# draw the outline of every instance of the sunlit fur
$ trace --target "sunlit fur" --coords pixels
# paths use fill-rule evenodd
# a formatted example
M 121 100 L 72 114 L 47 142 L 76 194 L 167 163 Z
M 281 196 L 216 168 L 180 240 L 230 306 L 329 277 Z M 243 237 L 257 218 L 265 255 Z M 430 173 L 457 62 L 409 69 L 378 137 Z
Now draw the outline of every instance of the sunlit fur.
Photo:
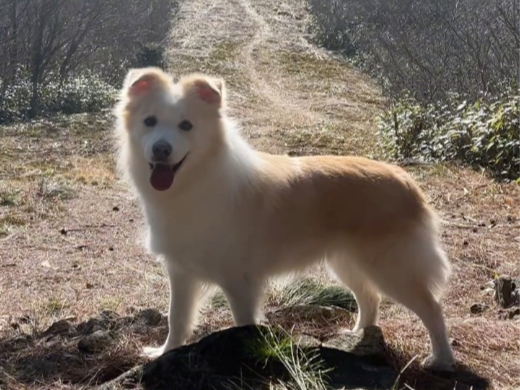
M 205 286 L 217 285 L 222 288 L 230 304 L 237 325 L 251 324 L 259 318 L 265 281 L 272 276 L 301 271 L 324 260 L 336 276 L 355 293 L 360 310 L 354 331 L 377 323 L 380 292 L 404 305 L 420 317 L 430 334 L 433 354 L 424 361 L 431 368 L 450 369 L 454 362 L 439 301 L 450 272 L 450 266 L 438 240 L 437 218 L 419 188 L 405 171 L 395 166 L 358 157 L 287 157 L 257 152 L 241 137 L 236 127 L 225 115 L 225 87 L 223 81 L 199 74 L 185 77 L 175 84 L 168 75 L 155 68 L 131 70 L 127 77 L 116 112 L 118 120 L 116 130 L 119 153 L 119 167 L 138 195 L 148 228 L 147 248 L 165 259 L 170 280 L 171 296 L 168 337 L 163 347 L 145 349 L 150 356 L 157 356 L 184 343 L 191 333 Z M 173 145 L 172 165 L 188 155 L 168 191 L 155 191 L 150 184 L 149 146 L 159 138 Z M 157 116 L 158 124 L 153 130 L 143 125 L 143 118 L 152 114 Z M 181 120 L 191 120 L 194 129 L 187 132 L 176 127 Z M 142 78 L 149 81 L 145 90 L 134 91 L 133 85 Z

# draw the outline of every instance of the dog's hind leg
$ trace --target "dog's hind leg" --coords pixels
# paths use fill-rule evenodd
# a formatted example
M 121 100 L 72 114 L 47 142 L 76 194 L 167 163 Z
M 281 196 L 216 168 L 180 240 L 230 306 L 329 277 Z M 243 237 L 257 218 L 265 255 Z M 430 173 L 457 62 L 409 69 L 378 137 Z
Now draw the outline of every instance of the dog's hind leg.
M 167 261 L 166 264 L 168 272 L 170 288 L 170 302 L 168 316 L 168 320 L 169 332 L 166 341 L 162 346 L 157 348 L 151 347 L 144 348 L 144 353 L 150 357 L 157 357 L 168 351 L 181 345 L 190 337 L 198 315 L 198 308 L 200 304 L 204 285 L 201 281 L 189 274 L 179 270 Z
M 370 281 L 359 269 L 346 259 L 339 257 L 335 257 L 328 261 L 329 266 L 337 277 L 351 290 L 355 297 L 358 307 L 358 316 L 353 331 L 357 331 L 369 326 L 376 325 L 378 320 L 380 296 L 377 290 Z
M 428 368 L 436 370 L 451 371 L 455 362 L 448 337 L 441 306 L 432 293 L 422 286 L 420 281 L 413 281 L 405 288 L 400 288 L 408 283 L 404 283 L 400 286 L 382 286 L 381 290 L 391 298 L 402 304 L 415 313 L 421 319 L 429 334 L 432 350 L 432 354 L 423 361 L 423 365 Z
M 259 311 L 261 303 L 262 303 L 264 283 L 262 281 L 256 280 L 247 276 L 244 276 L 224 282 L 221 286 L 226 297 L 230 305 L 236 326 L 240 326 L 249 325 L 257 323 L 261 316 Z
M 446 283 L 450 268 L 444 253 L 430 234 L 422 232 L 388 242 L 379 248 L 376 261 L 362 268 L 381 292 L 414 312 L 422 321 L 428 331 L 431 343 L 432 353 L 423 363 L 427 368 L 451 371 L 455 362 L 449 341 L 442 310 L 439 301 L 440 292 Z

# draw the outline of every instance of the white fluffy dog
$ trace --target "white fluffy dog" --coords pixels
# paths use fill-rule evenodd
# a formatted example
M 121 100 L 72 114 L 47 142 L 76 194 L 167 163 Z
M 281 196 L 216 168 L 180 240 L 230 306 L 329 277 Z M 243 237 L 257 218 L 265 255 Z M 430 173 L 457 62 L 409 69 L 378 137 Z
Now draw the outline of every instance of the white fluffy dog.
M 133 69 L 128 73 L 116 111 L 118 122 L 116 130 L 119 153 L 119 166 L 132 184 L 139 197 L 149 230 L 147 244 L 149 250 L 165 258 L 170 281 L 169 336 L 161 348 L 145 348 L 148 356 L 157 356 L 184 343 L 190 335 L 195 322 L 205 285 L 218 285 L 224 291 L 237 325 L 253 324 L 257 320 L 266 281 L 271 276 L 300 271 L 324 260 L 337 276 L 355 295 L 360 310 L 354 331 L 377 323 L 381 292 L 415 312 L 423 322 L 430 335 L 432 354 L 424 362 L 428 368 L 450 370 L 454 363 L 439 299 L 450 272 L 450 266 L 438 240 L 437 219 L 421 191 L 408 174 L 396 166 L 357 157 L 287 157 L 257 152 L 248 145 L 224 114 L 225 92 L 223 80 L 199 74 L 189 75 L 175 84 L 169 75 L 156 68 Z

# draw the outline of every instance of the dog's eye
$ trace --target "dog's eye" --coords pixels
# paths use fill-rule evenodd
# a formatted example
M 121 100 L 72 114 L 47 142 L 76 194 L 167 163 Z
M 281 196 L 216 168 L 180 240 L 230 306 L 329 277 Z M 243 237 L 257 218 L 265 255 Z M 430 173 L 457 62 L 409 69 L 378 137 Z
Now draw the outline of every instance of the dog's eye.
M 154 116 L 150 116 L 144 119 L 144 124 L 148 127 L 154 127 L 157 123 L 157 118 Z
M 187 131 L 191 130 L 193 126 L 190 121 L 184 120 L 177 126 L 181 129 Z

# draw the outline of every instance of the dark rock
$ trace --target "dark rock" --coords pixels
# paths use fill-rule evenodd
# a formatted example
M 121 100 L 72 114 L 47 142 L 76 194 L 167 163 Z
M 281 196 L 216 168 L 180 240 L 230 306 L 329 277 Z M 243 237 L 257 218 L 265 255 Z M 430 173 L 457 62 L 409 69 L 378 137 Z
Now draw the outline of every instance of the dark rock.
M 480 314 L 489 309 L 489 306 L 485 304 L 481 303 L 473 303 L 470 308 L 470 312 L 473 314 Z
M 100 313 L 100 317 L 101 317 L 109 321 L 114 321 L 118 319 L 119 317 L 119 316 L 116 312 L 109 310 L 104 310 Z
M 103 310 L 97 317 L 93 317 L 77 326 L 77 331 L 82 334 L 90 334 L 95 332 L 99 330 L 110 330 L 116 328 L 119 318 L 120 318 L 118 314 L 112 311 L 108 310 Z
M 360 356 L 383 356 L 385 353 L 386 346 L 381 329 L 375 325 L 364 329 L 358 332 L 347 332 L 342 335 L 327 341 L 322 345 L 325 347 L 336 349 L 354 354 Z
M 91 334 L 97 331 L 110 329 L 110 321 L 99 317 L 94 317 L 78 325 L 77 328 L 78 332 L 82 334 Z
M 506 309 L 513 306 L 520 306 L 520 279 L 514 279 L 509 276 L 502 275 L 494 281 L 495 296 L 494 294 L 495 300 L 499 306 Z
M 503 309 L 499 310 L 498 315 L 499 319 L 506 320 L 513 319 L 517 316 L 520 316 L 520 307 L 513 307 L 509 309 Z
M 11 352 L 9 353 L 15 352 L 26 349 L 32 344 L 34 340 L 33 336 L 26 334 L 22 334 L 6 340 L 5 340 L 0 343 L 1 351 L 4 352 Z
M 117 319 L 114 326 L 114 329 L 119 329 L 128 327 L 135 323 L 135 320 L 133 316 L 122 316 Z
M 460 347 L 461 345 L 460 341 L 459 341 L 456 339 L 452 339 L 450 342 L 451 346 L 456 347 Z
M 52 324 L 48 329 L 44 331 L 43 336 L 51 337 L 59 335 L 70 335 L 76 332 L 73 326 L 66 320 L 61 320 Z
M 141 368 L 137 367 L 103 386 L 105 390 L 121 388 L 129 383 L 138 384 L 145 389 L 217 390 L 230 388 L 230 380 L 236 379 L 241 388 L 258 388 L 267 381 L 287 381 L 291 376 L 284 364 L 274 356 L 265 353 L 263 346 L 271 337 L 277 340 L 288 340 L 285 333 L 261 326 L 246 326 L 232 328 L 214 333 L 193 344 L 180 347 L 165 354 Z M 375 328 L 354 334 L 355 341 L 347 341 L 350 335 L 343 335 L 337 340 L 329 342 L 330 346 L 323 345 L 307 336 L 301 338 L 298 348 L 282 342 L 276 345 L 285 345 L 302 359 L 314 358 L 314 362 L 321 360 L 325 369 L 331 369 L 325 376 L 331 389 L 391 389 L 397 374 L 384 360 L 381 355 L 383 342 L 380 329 Z M 373 354 L 368 346 L 372 340 L 378 346 Z M 343 350 L 344 346 L 348 351 Z
M 127 371 L 116 378 L 110 381 L 105 383 L 96 389 L 98 390 L 110 390 L 133 389 L 140 388 L 139 385 L 142 379 L 144 366 L 140 365 L 133 368 Z
M 295 335 L 294 338 L 295 343 L 302 348 L 316 348 L 322 346 L 322 342 L 317 339 L 307 335 Z
M 364 329 L 358 332 L 348 332 L 332 339 L 323 344 L 324 349 L 321 350 L 321 356 L 328 362 L 332 362 L 327 366 L 335 368 L 328 375 L 330 379 L 330 384 L 333 389 L 349 389 L 353 388 L 368 389 L 376 388 L 387 389 L 391 388 L 394 382 L 395 376 L 394 370 L 387 365 L 385 356 L 386 344 L 381 329 L 375 325 Z M 374 370 L 375 377 L 372 382 L 365 378 L 360 382 L 356 382 L 354 377 L 364 370 Z
M 135 320 L 144 324 L 148 326 L 156 326 L 160 324 L 163 318 L 163 316 L 158 310 L 152 309 L 144 309 L 146 310 L 139 311 L 135 316 Z
M 115 319 L 111 320 L 110 324 L 109 329 L 118 329 L 130 327 L 132 331 L 137 333 L 144 334 L 148 334 L 151 327 L 155 327 L 163 323 L 166 318 L 158 311 L 154 309 L 146 309 L 140 311 L 132 316 L 127 316 L 119 317 Z
M 27 324 L 31 322 L 31 317 L 28 315 L 26 314 L 22 316 L 17 318 L 16 320 L 21 324 Z
M 110 331 L 102 330 L 98 330 L 84 337 L 79 341 L 78 345 L 78 349 L 83 353 L 92 354 L 101 352 L 111 345 L 114 340 Z

